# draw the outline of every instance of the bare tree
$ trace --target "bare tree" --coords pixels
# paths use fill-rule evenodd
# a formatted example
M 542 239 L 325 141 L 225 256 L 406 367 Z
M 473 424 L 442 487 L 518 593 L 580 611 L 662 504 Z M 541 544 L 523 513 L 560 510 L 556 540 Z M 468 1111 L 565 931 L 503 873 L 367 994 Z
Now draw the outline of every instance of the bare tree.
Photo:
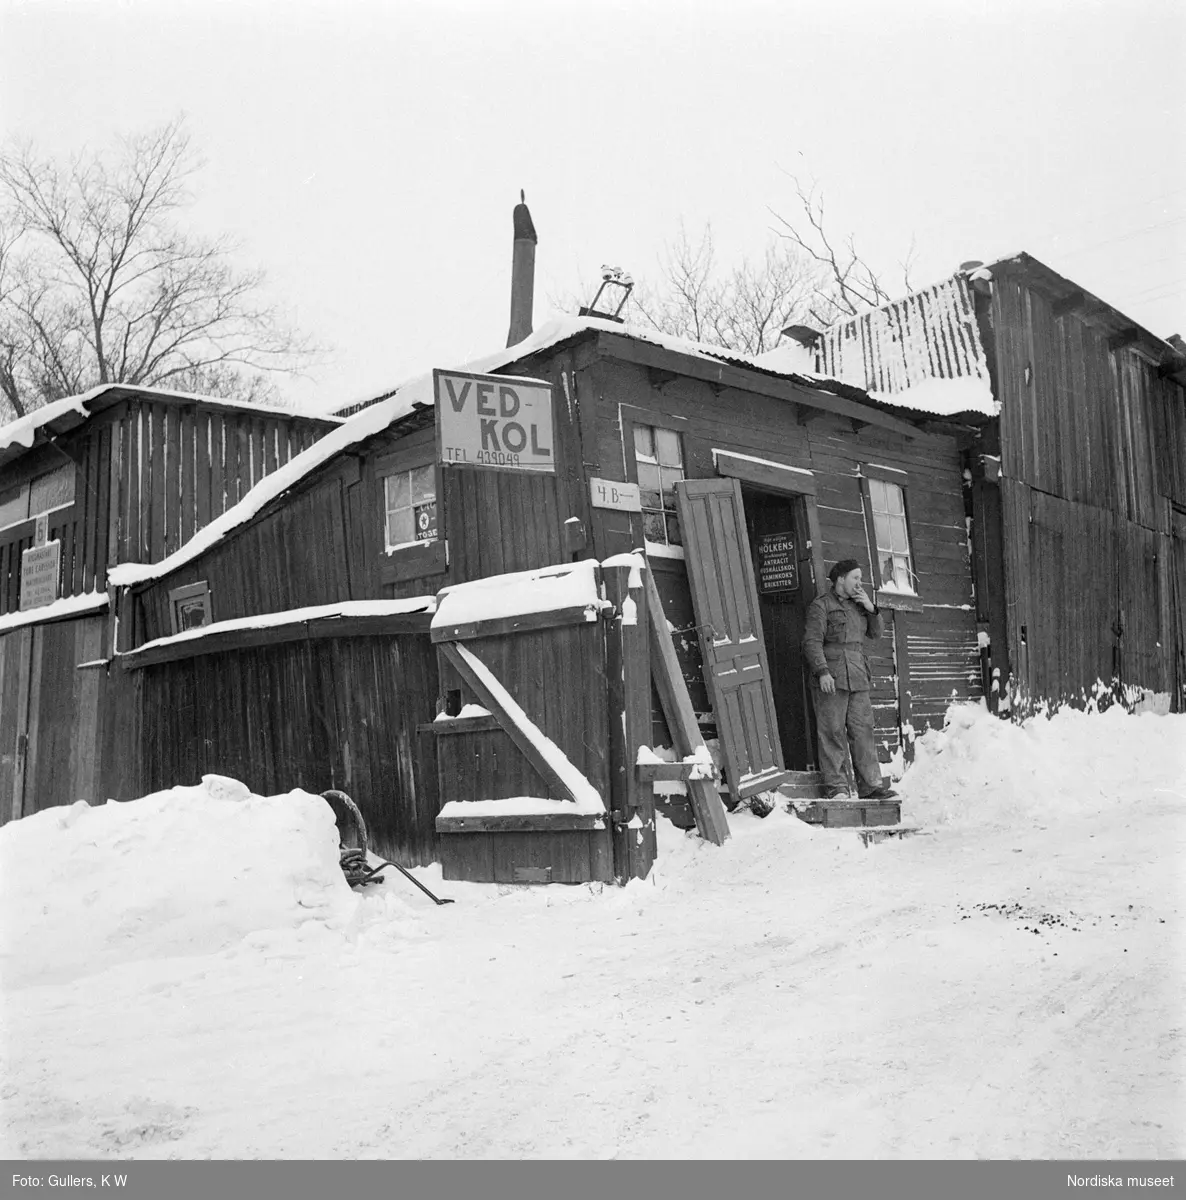
M 676 237 L 659 256 L 659 271 L 654 282 L 643 279 L 636 283 L 622 316 L 626 320 L 673 336 L 750 354 L 760 354 L 778 343 L 780 330 L 800 317 L 814 290 L 816 266 L 777 244 L 770 245 L 757 263 L 746 259 L 727 272 L 718 267 L 711 226 L 706 225 L 695 242 L 682 225 Z M 570 297 L 552 298 L 556 307 L 571 310 L 577 306 Z
M 813 291 L 807 310 L 813 322 L 825 326 L 888 302 L 893 298 L 883 285 L 880 276 L 857 251 L 854 236 L 849 234 L 839 243 L 829 234 L 825 226 L 823 194 L 815 183 L 806 189 L 797 177 L 791 176 L 801 210 L 801 217 L 791 221 L 777 213 L 772 213 L 782 227 L 781 236 L 813 261 L 817 269 Z M 904 292 L 912 291 L 910 276 L 915 250 L 913 240 L 906 258 L 898 264 L 902 273 Z
M 198 166 L 181 118 L 157 129 L 121 139 L 115 153 L 78 155 L 67 166 L 38 156 L 29 144 L 13 146 L 0 155 L 0 394 L 18 416 L 46 402 L 102 384 L 119 382 L 201 391 L 222 396 L 274 398 L 271 373 L 295 370 L 308 362 L 313 349 L 260 296 L 263 274 L 233 266 L 234 245 L 227 237 L 207 238 L 181 229 L 176 217 L 191 201 L 188 185 Z

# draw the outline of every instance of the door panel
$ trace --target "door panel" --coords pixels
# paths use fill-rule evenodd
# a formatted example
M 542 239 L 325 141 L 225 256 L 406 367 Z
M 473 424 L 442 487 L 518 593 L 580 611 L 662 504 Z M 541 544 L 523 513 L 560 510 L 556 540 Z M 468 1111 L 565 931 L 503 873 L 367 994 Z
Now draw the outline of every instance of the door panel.
M 683 480 L 676 489 L 687 558 L 687 565 L 704 664 L 705 679 L 713 705 L 731 793 L 739 799 L 773 788 L 788 777 L 783 761 L 740 486 L 735 479 Z

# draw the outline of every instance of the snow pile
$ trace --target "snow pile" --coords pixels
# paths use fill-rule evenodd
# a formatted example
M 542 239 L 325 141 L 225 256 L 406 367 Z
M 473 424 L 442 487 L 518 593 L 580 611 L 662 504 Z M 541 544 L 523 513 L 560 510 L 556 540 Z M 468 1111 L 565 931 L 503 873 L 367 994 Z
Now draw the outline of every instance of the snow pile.
M 1128 805 L 1137 817 L 1141 806 L 1186 800 L 1186 716 L 1130 715 L 1119 706 L 1094 714 L 1066 708 L 1049 718 L 1038 716 L 1020 725 L 992 716 L 983 705 L 965 704 L 951 707 L 944 730 L 930 730 L 915 742 L 915 761 L 898 787 L 903 797 L 903 819 L 911 824 L 998 827 L 1078 815 Z
M 344 928 L 358 904 L 339 867 L 339 839 L 332 810 L 322 798 L 299 790 L 275 797 L 258 797 L 237 781 L 208 774 L 198 786 L 180 786 L 131 802 L 92 807 L 82 800 L 70 807 L 48 809 L 0 828 L 0 975 L 7 987 L 65 982 L 127 962 L 215 953 L 263 931 L 305 935 Z

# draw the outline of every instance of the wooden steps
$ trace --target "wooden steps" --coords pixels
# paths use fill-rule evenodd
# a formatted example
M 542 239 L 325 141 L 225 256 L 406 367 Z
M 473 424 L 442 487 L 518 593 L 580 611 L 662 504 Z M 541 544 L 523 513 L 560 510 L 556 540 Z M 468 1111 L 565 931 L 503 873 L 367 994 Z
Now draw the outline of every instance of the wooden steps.
M 825 828 L 882 829 L 901 825 L 901 804 L 898 799 L 879 801 L 852 799 L 827 799 L 824 795 L 822 776 L 818 771 L 793 771 L 789 780 L 778 786 L 777 791 L 784 799 L 786 809 L 807 823 Z M 693 828 L 695 823 L 686 796 L 656 796 L 656 808 L 682 829 Z M 887 831 L 880 836 L 892 836 Z
M 862 828 L 899 825 L 901 817 L 901 803 L 896 799 L 882 801 L 837 799 L 821 799 L 804 804 L 800 803 L 789 806 L 800 819 L 808 823 L 827 828 Z

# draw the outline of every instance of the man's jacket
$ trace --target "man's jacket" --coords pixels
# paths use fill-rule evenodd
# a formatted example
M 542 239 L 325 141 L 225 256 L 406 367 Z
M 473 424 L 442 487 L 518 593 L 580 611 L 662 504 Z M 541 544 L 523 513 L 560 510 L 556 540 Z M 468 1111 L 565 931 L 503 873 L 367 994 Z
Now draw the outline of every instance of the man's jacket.
M 833 674 L 837 688 L 852 691 L 868 691 L 872 686 L 870 671 L 863 645 L 865 638 L 879 639 L 883 632 L 882 620 L 879 612 L 866 613 L 865 609 L 852 599 L 840 599 L 833 590 L 816 598 L 807 609 L 803 649 L 809 667 L 816 679 L 827 673 Z

